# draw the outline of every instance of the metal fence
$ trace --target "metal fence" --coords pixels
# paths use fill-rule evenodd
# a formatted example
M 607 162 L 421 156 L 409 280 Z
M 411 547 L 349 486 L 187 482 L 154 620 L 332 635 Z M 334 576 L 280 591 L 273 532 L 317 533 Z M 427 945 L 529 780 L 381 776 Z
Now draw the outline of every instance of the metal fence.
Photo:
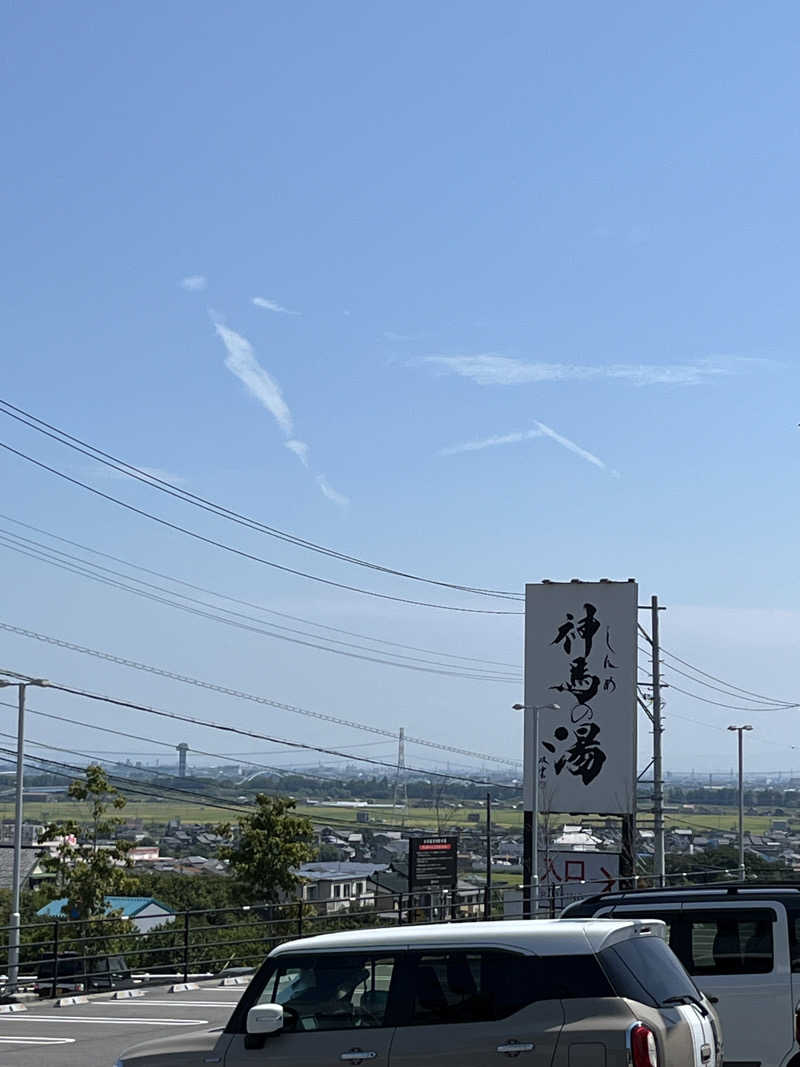
M 266 903 L 177 912 L 152 929 L 139 931 L 133 921 L 114 916 L 87 920 L 63 918 L 38 920 L 21 926 L 18 988 L 34 988 L 43 996 L 56 996 L 60 992 L 94 992 L 140 982 L 183 981 L 257 967 L 275 944 L 316 934 L 373 927 L 518 918 L 529 912 L 535 918 L 556 917 L 569 901 L 600 892 L 607 883 L 580 882 L 567 885 L 544 884 L 530 890 L 530 910 L 525 886 L 395 893 L 379 889 L 364 896 L 313 902 L 302 900 L 278 904 Z M 0 960 L 8 958 L 10 926 L 0 927 Z

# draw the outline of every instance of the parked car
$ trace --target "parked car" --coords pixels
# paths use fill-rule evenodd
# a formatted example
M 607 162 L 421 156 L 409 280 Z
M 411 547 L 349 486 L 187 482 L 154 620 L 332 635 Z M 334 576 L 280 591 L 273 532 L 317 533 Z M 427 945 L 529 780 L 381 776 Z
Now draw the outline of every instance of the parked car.
M 721 1041 L 714 1011 L 666 945 L 664 923 L 623 920 L 558 921 L 443 924 L 327 934 L 286 943 L 273 950 L 250 983 L 223 1032 L 213 1030 L 146 1042 L 124 1052 L 116 1067 L 192 1067 L 212 1062 L 234 1067 L 262 1064 L 316 1067 L 323 1063 L 369 1063 L 379 1067 L 484 1067 L 498 1056 L 535 1067 L 721 1067 Z
M 132 983 L 132 976 L 124 957 L 117 955 L 105 955 L 86 958 L 74 952 L 65 952 L 58 955 L 57 964 L 54 958 L 44 958 L 38 963 L 34 990 L 40 998 L 122 988 Z
M 800 1067 L 800 889 L 787 884 L 708 883 L 697 886 L 617 892 L 594 896 L 566 907 L 563 914 L 571 917 L 608 916 L 639 919 L 657 918 L 667 924 L 669 945 L 704 993 L 717 1004 L 725 1039 L 725 1063 L 729 1067 Z

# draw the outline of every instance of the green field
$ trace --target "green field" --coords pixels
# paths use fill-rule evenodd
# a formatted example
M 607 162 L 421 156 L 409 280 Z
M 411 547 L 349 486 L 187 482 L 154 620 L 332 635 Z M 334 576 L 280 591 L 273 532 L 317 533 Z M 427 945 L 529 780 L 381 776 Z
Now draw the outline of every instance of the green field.
M 145 824 L 165 824 L 171 819 L 179 818 L 182 822 L 203 824 L 235 821 L 235 812 L 205 805 L 201 803 L 128 801 L 121 814 L 124 820 L 142 819 Z M 85 822 L 87 815 L 87 805 L 74 801 L 25 801 L 24 816 L 27 821 L 45 823 L 72 819 Z M 0 803 L 0 818 L 7 820 L 14 819 L 14 805 L 10 803 Z
M 369 829 L 412 827 L 435 830 L 455 825 L 478 830 L 484 824 L 485 810 L 482 805 L 465 805 L 461 808 L 440 808 L 438 822 L 435 810 L 430 807 L 410 807 L 406 809 L 379 808 L 369 809 L 369 823 L 357 823 L 357 812 L 363 809 L 323 805 L 298 804 L 297 811 L 317 824 Z M 129 800 L 122 814 L 125 820 L 142 820 L 144 825 L 163 825 L 176 818 L 187 824 L 213 824 L 235 820 L 235 811 L 205 805 L 199 802 Z M 714 830 L 736 830 L 738 817 L 734 809 L 726 809 L 714 814 L 665 813 L 666 827 L 689 828 L 700 834 Z M 27 820 L 44 823 L 69 819 L 86 820 L 86 806 L 76 801 L 27 801 L 23 812 Z M 499 829 L 522 830 L 522 810 L 497 808 L 493 812 L 493 826 Z M 745 830 L 760 834 L 768 831 L 772 817 L 765 815 L 745 815 Z M 553 816 L 551 825 L 556 828 L 565 823 L 580 822 L 580 816 Z M 15 816 L 13 803 L 0 803 L 0 818 L 10 820 Z M 643 829 L 652 826 L 652 815 L 643 810 L 638 817 L 638 825 Z M 479 813 L 480 823 L 468 822 L 469 812 Z M 236 809 L 236 802 L 229 802 L 229 808 Z

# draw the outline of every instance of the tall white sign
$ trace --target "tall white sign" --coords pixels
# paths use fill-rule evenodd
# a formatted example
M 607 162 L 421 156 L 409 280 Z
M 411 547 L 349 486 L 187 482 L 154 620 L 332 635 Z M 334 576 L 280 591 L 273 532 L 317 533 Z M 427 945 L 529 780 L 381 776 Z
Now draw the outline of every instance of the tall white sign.
M 582 582 L 530 584 L 526 586 L 525 637 L 525 706 L 559 705 L 560 710 L 539 711 L 539 744 L 535 759 L 525 759 L 530 771 L 538 776 L 540 812 L 626 814 L 635 809 L 637 734 L 636 678 L 637 674 L 637 586 L 636 582 Z

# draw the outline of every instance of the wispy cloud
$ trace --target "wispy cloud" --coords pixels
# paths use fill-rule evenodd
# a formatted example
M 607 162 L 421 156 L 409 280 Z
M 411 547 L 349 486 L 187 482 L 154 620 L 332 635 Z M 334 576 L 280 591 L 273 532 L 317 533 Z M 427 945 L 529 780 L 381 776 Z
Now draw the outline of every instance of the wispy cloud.
M 488 353 L 484 354 L 451 356 L 437 355 L 425 357 L 421 360 L 444 374 L 452 374 L 467 378 L 480 385 L 508 385 L 553 382 L 588 382 L 606 379 L 624 382 L 635 386 L 672 385 L 690 386 L 703 384 L 718 377 L 733 375 L 756 361 L 743 359 L 707 359 L 675 364 L 627 364 L 621 363 L 594 365 L 564 363 L 530 362 Z
M 441 449 L 438 454 L 442 456 L 446 456 L 482 450 L 488 448 L 517 443 L 543 436 L 543 432 L 539 429 L 532 429 L 527 431 L 515 432 L 491 437 L 446 447 Z
M 202 275 L 191 275 L 183 278 L 179 283 L 180 287 L 189 292 L 195 292 L 204 291 L 207 287 L 207 278 Z
M 489 448 L 520 443 L 534 439 L 545 437 L 550 439 L 587 462 L 609 473 L 614 477 L 619 477 L 619 472 L 611 468 L 597 456 L 554 430 L 542 422 L 536 421 L 535 427 L 524 431 L 517 431 L 442 448 L 438 454 L 442 457 L 477 451 Z
M 310 446 L 301 440 L 291 439 L 285 442 L 285 447 L 294 453 L 305 467 L 309 468 L 309 460 Z
M 212 312 L 212 321 L 217 334 L 224 344 L 227 353 L 225 365 L 245 386 L 252 396 L 268 410 L 277 423 L 285 438 L 284 446 L 295 455 L 306 469 L 310 469 L 310 446 L 305 442 L 293 437 L 293 417 L 278 384 L 258 361 L 252 346 L 246 338 L 223 324 L 218 314 Z M 341 507 L 349 506 L 349 499 L 334 489 L 322 474 L 315 474 L 315 481 L 321 493 L 329 500 Z
M 349 506 L 349 499 L 345 496 L 337 491 L 329 484 L 327 480 L 321 473 L 316 476 L 316 481 L 321 491 L 326 498 L 343 508 Z
M 286 437 L 292 438 L 293 422 L 290 410 L 284 399 L 279 385 L 259 363 L 248 340 L 230 328 L 215 320 L 214 326 L 227 351 L 226 366 L 245 386 L 254 398 L 258 400 L 272 415 Z
M 252 303 L 257 306 L 263 309 L 292 316 L 300 316 L 300 312 L 295 310 L 289 309 L 283 306 L 277 302 L 260 296 L 252 297 Z
M 595 455 L 557 432 L 543 423 L 537 421 L 536 426 L 543 435 L 553 440 L 561 446 L 587 462 L 607 472 L 615 477 L 619 477 L 619 472 L 609 468 L 605 462 Z

